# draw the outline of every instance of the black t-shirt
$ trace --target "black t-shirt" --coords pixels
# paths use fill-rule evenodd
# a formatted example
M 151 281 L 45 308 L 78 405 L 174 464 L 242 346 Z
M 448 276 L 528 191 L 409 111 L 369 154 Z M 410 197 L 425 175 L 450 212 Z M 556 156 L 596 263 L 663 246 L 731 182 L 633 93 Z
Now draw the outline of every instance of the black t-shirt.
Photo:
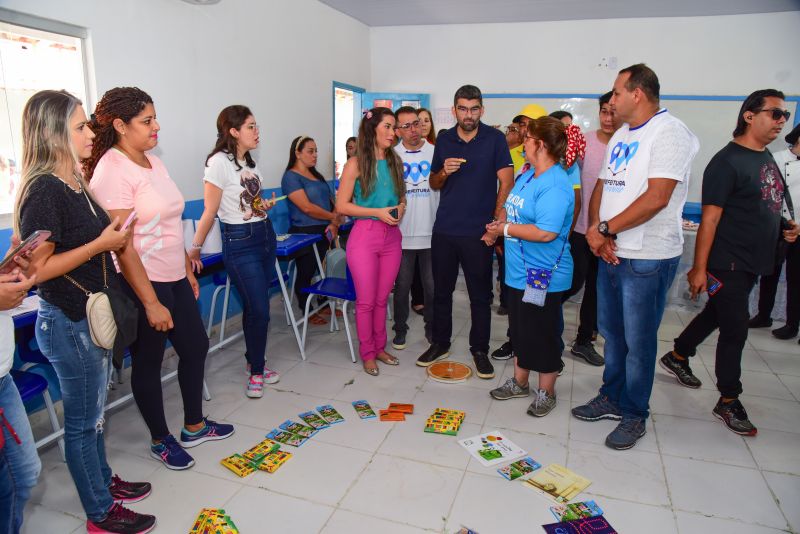
M 444 165 L 444 160 L 448 158 L 462 158 L 466 160 L 459 170 L 448 177 L 441 191 L 440 201 L 433 228 L 434 232 L 455 236 L 480 237 L 485 233 L 485 225 L 492 220 L 496 205 L 498 182 L 497 171 L 513 165 L 508 147 L 504 136 L 499 130 L 480 122 L 477 134 L 468 142 L 463 141 L 457 134 L 457 126 L 442 133 L 437 139 L 431 164 L 431 175 L 439 172 Z
M 48 240 L 55 244 L 54 254 L 66 252 L 90 242 L 98 237 L 110 222 L 108 215 L 99 205 L 93 202 L 96 215 L 91 211 L 86 195 L 74 191 L 55 176 L 43 175 L 32 182 L 20 212 L 22 240 L 37 230 L 48 230 L 52 234 Z M 59 307 L 70 320 L 79 321 L 85 318 L 86 295 L 63 276 L 38 284 L 38 295 L 49 303 Z M 96 292 L 103 288 L 102 254 L 96 254 L 93 258 L 67 274 L 89 291 Z M 113 261 L 110 254 L 106 252 L 106 267 L 109 287 L 118 287 Z
M 714 156 L 705 169 L 702 187 L 702 204 L 718 206 L 723 209 L 709 256 L 708 265 L 709 269 L 742 271 L 762 275 L 771 273 L 774 267 L 776 244 L 780 235 L 781 210 L 784 197 L 784 188 L 779 169 L 769 150 L 758 151 L 749 149 L 734 142 L 731 142 Z

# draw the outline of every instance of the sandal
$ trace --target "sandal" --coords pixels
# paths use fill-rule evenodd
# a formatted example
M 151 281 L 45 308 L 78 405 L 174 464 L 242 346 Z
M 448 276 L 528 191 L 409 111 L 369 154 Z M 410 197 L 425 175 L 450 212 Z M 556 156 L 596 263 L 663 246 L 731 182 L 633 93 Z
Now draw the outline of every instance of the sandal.
M 383 363 L 388 365 L 395 366 L 399 365 L 399 359 L 386 352 L 381 352 L 375 357 Z
M 313 325 L 325 325 L 329 322 L 324 318 L 319 315 L 320 314 L 316 314 L 309 317 L 309 323 Z
M 318 315 L 330 316 L 331 314 L 330 307 L 325 307 L 318 312 Z M 342 311 L 338 309 L 336 311 L 336 316 L 340 318 L 341 317 L 343 316 Z
M 367 368 L 365 364 L 370 361 L 375 363 L 375 360 L 368 360 L 364 362 L 364 372 L 372 376 L 378 376 L 379 374 L 379 370 L 377 366 L 377 365 L 373 368 Z

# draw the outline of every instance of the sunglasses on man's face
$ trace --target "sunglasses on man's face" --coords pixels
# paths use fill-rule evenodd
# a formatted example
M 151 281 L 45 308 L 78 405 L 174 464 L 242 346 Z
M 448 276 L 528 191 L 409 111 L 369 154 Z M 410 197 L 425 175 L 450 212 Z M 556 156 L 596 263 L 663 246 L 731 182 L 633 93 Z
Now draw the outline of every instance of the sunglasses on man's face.
M 759 113 L 766 112 L 771 113 L 772 120 L 778 121 L 782 117 L 788 121 L 791 115 L 791 112 L 778 108 L 771 108 L 769 109 L 762 109 L 755 112 Z

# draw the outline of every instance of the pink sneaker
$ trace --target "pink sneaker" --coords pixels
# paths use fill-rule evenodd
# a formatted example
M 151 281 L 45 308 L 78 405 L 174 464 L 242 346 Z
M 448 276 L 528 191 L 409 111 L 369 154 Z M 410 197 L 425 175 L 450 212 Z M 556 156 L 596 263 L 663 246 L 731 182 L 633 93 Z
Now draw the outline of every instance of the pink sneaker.
M 261 398 L 263 395 L 263 387 L 264 381 L 263 376 L 259 375 L 251 375 L 248 380 L 247 388 L 246 393 L 247 397 L 254 398 Z
M 274 384 L 280 381 L 280 376 L 277 372 L 265 367 L 264 369 L 263 378 L 264 383 L 269 384 Z

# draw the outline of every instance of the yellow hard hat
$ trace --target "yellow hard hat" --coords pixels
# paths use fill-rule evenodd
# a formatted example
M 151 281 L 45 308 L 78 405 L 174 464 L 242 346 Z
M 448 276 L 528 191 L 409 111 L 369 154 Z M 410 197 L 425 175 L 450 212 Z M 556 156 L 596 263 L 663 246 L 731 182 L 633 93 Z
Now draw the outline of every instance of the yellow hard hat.
M 514 122 L 516 122 L 518 117 L 523 116 L 527 117 L 531 119 L 537 119 L 548 114 L 545 109 L 541 106 L 537 104 L 528 104 L 522 109 L 514 119 Z

